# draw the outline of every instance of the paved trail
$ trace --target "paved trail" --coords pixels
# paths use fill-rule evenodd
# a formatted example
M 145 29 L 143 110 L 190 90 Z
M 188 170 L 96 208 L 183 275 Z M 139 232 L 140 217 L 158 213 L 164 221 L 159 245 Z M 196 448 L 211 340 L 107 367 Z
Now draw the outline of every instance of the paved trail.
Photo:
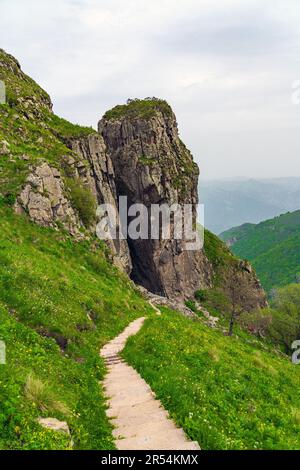
M 197 442 L 193 442 L 188 440 L 183 430 L 176 427 L 173 421 L 169 419 L 168 414 L 159 401 L 155 399 L 155 395 L 147 384 L 135 370 L 121 359 L 118 355 L 123 349 L 129 336 L 135 335 L 143 325 L 145 318 L 139 318 L 131 323 L 120 335 L 104 346 L 100 353 L 105 360 L 108 370 L 104 383 L 105 392 L 108 399 L 109 407 L 107 414 L 115 428 L 113 432 L 116 440 L 117 449 L 122 450 L 199 450 L 200 448 Z

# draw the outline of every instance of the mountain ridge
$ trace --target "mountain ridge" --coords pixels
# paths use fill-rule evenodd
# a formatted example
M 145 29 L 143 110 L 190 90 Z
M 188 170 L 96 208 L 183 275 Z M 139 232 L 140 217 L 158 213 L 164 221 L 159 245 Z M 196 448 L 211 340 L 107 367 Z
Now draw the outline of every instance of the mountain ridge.
M 300 272 L 300 210 L 294 212 L 290 212 L 257 224 L 243 224 L 242 226 L 233 228 L 221 234 L 221 238 L 229 245 L 232 251 L 238 256 L 249 259 L 253 264 L 256 269 L 264 287 L 269 291 L 275 287 L 281 287 L 290 283 L 298 282 L 298 276 Z
M 244 223 L 257 223 L 285 213 L 289 211 L 294 211 L 300 209 L 300 178 L 296 177 L 284 178 L 257 179 L 253 178 L 241 178 L 235 179 L 200 181 L 199 190 L 200 202 L 204 204 L 206 217 L 205 218 L 207 228 L 218 234 Z

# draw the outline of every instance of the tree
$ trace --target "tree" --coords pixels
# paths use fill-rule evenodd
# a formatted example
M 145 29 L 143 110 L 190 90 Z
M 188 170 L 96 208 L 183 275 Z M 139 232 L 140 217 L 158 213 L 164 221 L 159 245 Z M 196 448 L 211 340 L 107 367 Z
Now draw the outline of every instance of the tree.
M 273 343 L 283 346 L 286 353 L 290 354 L 292 351 L 291 347 L 293 342 L 300 337 L 299 334 L 299 319 L 293 317 L 286 313 L 277 310 L 273 310 L 269 309 L 272 316 L 272 321 L 268 329 L 268 336 Z
M 267 308 L 263 309 L 258 309 L 250 313 L 247 312 L 241 315 L 241 321 L 243 328 L 247 329 L 251 334 L 254 334 L 264 339 L 269 333 L 273 322 L 272 311 Z
M 277 289 L 276 297 L 272 300 L 273 316 L 272 328 L 270 333 L 273 339 L 281 344 L 283 344 L 287 352 L 291 352 L 291 345 L 294 340 L 300 338 L 300 284 L 293 284 Z
M 261 294 L 257 286 L 254 286 L 240 264 L 234 262 L 227 271 L 226 275 L 226 279 L 223 285 L 223 290 L 229 301 L 230 305 L 230 317 L 228 335 L 232 337 L 235 321 L 241 316 L 243 312 L 249 312 L 254 310 L 258 306 Z

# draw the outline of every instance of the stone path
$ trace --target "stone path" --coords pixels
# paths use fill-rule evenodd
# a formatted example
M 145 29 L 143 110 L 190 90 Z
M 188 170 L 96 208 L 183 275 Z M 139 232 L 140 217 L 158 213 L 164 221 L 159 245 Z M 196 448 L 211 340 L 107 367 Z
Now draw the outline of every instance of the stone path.
M 118 450 L 199 450 L 200 448 L 197 442 L 193 442 L 188 440 L 183 430 L 176 427 L 173 421 L 169 419 L 168 414 L 159 401 L 155 399 L 155 395 L 147 384 L 135 370 L 121 359 L 119 354 L 123 349 L 129 336 L 135 335 L 143 325 L 145 318 L 139 318 L 131 323 L 120 335 L 104 346 L 100 353 L 107 365 L 108 371 L 104 381 L 105 393 L 108 399 L 109 407 L 107 414 L 115 428 L 113 432 L 116 440 L 116 446 Z

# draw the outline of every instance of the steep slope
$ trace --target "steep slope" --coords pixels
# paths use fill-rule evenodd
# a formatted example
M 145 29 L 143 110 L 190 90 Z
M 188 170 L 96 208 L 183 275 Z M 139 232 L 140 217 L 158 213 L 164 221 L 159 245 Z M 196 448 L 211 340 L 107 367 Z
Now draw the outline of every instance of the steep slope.
M 27 217 L 14 215 L 10 208 L 0 207 L 0 339 L 6 343 L 6 365 L 0 364 L 0 449 L 59 449 L 69 447 L 70 438 L 41 428 L 37 422 L 38 417 L 54 417 L 68 422 L 75 449 L 108 449 L 114 447 L 111 428 L 105 416 L 105 403 L 99 382 L 104 374 L 104 363 L 99 357 L 99 350 L 107 341 L 121 332 L 128 323 L 138 316 L 150 314 L 152 309 L 134 290 L 130 282 L 106 258 L 104 249 L 95 242 L 83 241 L 78 243 L 69 235 L 28 222 Z
M 294 211 L 299 209 L 300 205 L 300 178 L 294 177 L 289 178 L 259 179 L 224 180 L 208 181 L 201 181 L 199 192 L 200 201 L 205 205 L 206 221 L 207 228 L 217 234 L 236 226 L 246 223 L 252 223 L 256 224 L 279 215 L 288 211 Z
M 225 232 L 221 235 L 222 239 L 230 246 L 232 250 L 237 256 L 248 259 L 256 269 L 264 287 L 268 290 L 278 286 L 283 286 L 297 281 L 300 270 L 300 210 L 292 213 L 288 213 L 256 225 L 250 224 L 243 225 Z
M 18 62 L 0 49 L 0 78 L 6 85 L 6 104 L 0 106 L 0 152 L 1 156 L 0 177 L 0 196 L 5 203 L 13 207 L 18 214 L 27 213 L 30 219 L 43 226 L 66 230 L 79 240 L 93 236 L 95 232 L 97 205 L 103 203 L 112 204 L 118 212 L 118 196 L 127 194 L 129 203 L 142 202 L 148 207 L 154 203 L 192 204 L 194 220 L 196 215 L 198 168 L 193 161 L 191 154 L 179 138 L 175 115 L 167 103 L 156 99 L 136 100 L 108 111 L 99 125 L 100 135 L 92 129 L 74 125 L 54 115 L 50 98 L 39 86 L 23 73 Z M 108 243 L 113 262 L 135 280 L 156 293 L 181 299 L 193 296 L 195 290 L 213 285 L 215 274 L 213 264 L 203 251 L 186 251 L 185 242 L 178 240 L 128 240 L 115 240 Z M 249 272 L 249 282 L 256 287 L 255 274 Z M 262 291 L 260 304 L 264 302 L 264 295 Z

